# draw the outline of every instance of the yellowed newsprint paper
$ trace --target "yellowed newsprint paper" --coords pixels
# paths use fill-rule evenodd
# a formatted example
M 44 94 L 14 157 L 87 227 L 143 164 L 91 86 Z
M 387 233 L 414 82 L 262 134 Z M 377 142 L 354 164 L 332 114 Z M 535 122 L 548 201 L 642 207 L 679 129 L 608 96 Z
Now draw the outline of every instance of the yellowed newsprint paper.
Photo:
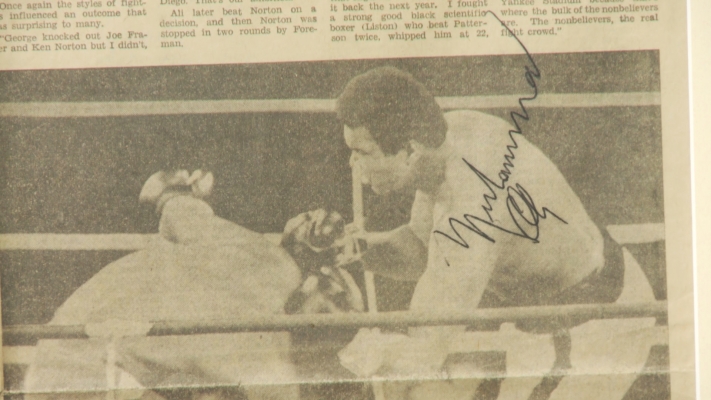
M 110 399 L 119 400 L 294 399 L 659 400 L 695 399 L 690 154 L 686 5 L 683 1 L 657 0 L 0 0 L 0 242 L 4 399 Z
M 704 73 L 705 67 L 711 58 L 711 49 L 702 44 L 708 41 L 711 31 L 703 28 L 703 20 L 711 15 L 711 3 L 692 1 L 690 5 L 690 54 L 692 62 L 692 78 L 691 82 L 693 104 L 692 113 L 692 151 L 694 152 L 692 164 L 695 171 L 694 181 L 695 215 L 694 219 L 695 227 L 695 282 L 697 302 L 696 309 L 697 369 L 697 397 L 702 398 L 708 397 L 711 393 L 711 342 L 702 338 L 711 336 L 711 315 L 710 311 L 711 299 L 704 289 L 711 285 L 711 275 L 708 267 L 711 263 L 711 253 L 708 247 L 702 244 L 711 241 L 711 213 L 703 207 L 704 199 L 711 198 L 711 178 L 702 172 L 709 169 L 709 156 L 711 152 L 711 137 L 703 133 L 711 128 L 711 117 L 704 112 L 704 107 L 711 103 L 711 80 Z

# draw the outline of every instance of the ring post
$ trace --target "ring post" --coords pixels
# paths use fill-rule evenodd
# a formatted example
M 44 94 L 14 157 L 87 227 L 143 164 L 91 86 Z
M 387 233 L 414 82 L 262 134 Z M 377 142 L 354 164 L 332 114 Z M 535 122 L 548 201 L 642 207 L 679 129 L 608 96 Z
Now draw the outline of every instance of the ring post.
M 360 165 L 357 162 L 352 164 L 352 182 L 353 204 L 353 222 L 356 228 L 362 231 L 364 230 L 364 213 L 363 200 L 362 181 Z M 377 313 L 377 303 L 373 272 L 365 270 L 364 277 L 368 310 L 369 313 Z M 371 382 L 372 387 L 375 400 L 385 400 L 385 396 L 382 382 Z

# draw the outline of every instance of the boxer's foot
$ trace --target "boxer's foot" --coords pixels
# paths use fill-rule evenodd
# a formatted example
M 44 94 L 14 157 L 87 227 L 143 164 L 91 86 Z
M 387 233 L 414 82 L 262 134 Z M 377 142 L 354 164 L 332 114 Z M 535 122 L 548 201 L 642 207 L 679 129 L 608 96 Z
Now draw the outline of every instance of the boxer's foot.
M 193 196 L 197 198 L 203 199 L 207 197 L 211 194 L 214 182 L 214 175 L 210 172 L 204 172 L 198 169 L 194 171 L 192 175 L 188 179 L 187 184 L 191 186 L 192 190 Z
M 190 176 L 187 170 L 181 170 L 172 172 L 160 171 L 154 174 L 144 183 L 139 196 L 139 202 L 144 203 L 151 203 L 156 204 L 166 190 L 171 187 L 184 186 Z
M 144 203 L 155 204 L 159 213 L 164 205 L 170 198 L 180 195 L 189 195 L 201 199 L 208 197 L 211 193 L 214 182 L 214 175 L 210 172 L 206 173 L 200 170 L 196 170 L 190 175 L 187 170 L 180 170 L 171 172 L 161 171 L 154 174 L 147 180 L 142 189 L 139 196 L 139 202 Z

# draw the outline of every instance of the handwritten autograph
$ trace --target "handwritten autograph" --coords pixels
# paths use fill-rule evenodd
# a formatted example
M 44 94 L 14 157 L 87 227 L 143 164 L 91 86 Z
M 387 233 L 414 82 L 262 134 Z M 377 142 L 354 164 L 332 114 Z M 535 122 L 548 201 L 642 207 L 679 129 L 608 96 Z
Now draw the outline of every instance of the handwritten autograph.
M 521 184 L 516 184 L 512 186 L 507 184 L 513 172 L 515 156 L 515 150 L 519 147 L 514 135 L 521 135 L 523 131 L 519 120 L 528 121 L 530 117 L 523 101 L 534 101 L 538 96 L 538 89 L 536 81 L 541 77 L 540 71 L 527 48 L 508 26 L 504 24 L 498 16 L 491 11 L 485 11 L 499 21 L 509 32 L 522 48 L 531 64 L 525 66 L 525 77 L 528 84 L 533 90 L 533 96 L 518 98 L 520 111 L 511 111 L 510 117 L 515 128 L 508 131 L 510 142 L 506 147 L 502 168 L 498 174 L 499 181 L 495 182 L 480 171 L 465 159 L 462 159 L 468 166 L 487 187 L 489 192 L 483 195 L 484 203 L 482 207 L 488 220 L 469 214 L 462 215 L 465 222 L 452 217 L 449 218 L 449 224 L 454 234 L 452 235 L 439 230 L 434 232 L 465 248 L 470 248 L 469 244 L 456 229 L 455 225 L 459 225 L 477 234 L 490 242 L 495 243 L 493 238 L 477 226 L 477 222 L 499 230 L 537 243 L 540 235 L 539 225 L 540 219 L 545 219 L 550 215 L 567 225 L 566 221 L 545 207 L 538 209 L 532 197 Z M 517 230 L 510 230 L 496 224 L 491 215 L 493 208 L 492 202 L 499 200 L 499 194 L 505 194 L 507 210 Z

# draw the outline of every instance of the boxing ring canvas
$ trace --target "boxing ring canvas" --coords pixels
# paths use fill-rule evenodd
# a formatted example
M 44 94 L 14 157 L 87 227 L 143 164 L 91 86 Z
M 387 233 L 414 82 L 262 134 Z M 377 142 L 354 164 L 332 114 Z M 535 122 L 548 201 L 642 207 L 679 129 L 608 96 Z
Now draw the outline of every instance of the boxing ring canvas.
M 522 97 L 522 70 L 519 56 L 466 57 L 330 61 L 295 63 L 6 72 L 0 74 L 5 93 L 0 94 L 0 137 L 3 173 L 0 246 L 5 398 L 23 398 L 26 369 L 39 354 L 36 341 L 53 335 L 42 329 L 72 294 L 110 263 L 149 246 L 156 238 L 159 220 L 153 208 L 137 204 L 143 182 L 157 170 L 210 170 L 215 176 L 214 192 L 208 201 L 217 216 L 258 233 L 277 245 L 286 221 L 302 212 L 322 207 L 338 211 L 348 222 L 361 218 L 366 231 L 390 230 L 408 221 L 415 190 L 409 189 L 378 197 L 364 186 L 361 206 L 354 207 L 354 189 L 342 127 L 334 114 L 335 99 L 351 78 L 374 67 L 391 65 L 410 73 L 430 90 L 443 110 L 474 109 L 506 119 Z M 523 134 L 554 162 L 582 202 L 593 221 L 623 247 L 625 273 L 623 293 L 611 309 L 581 308 L 539 309 L 540 313 L 590 313 L 594 319 L 572 329 L 571 369 L 543 399 L 670 399 L 668 341 L 666 314 L 666 280 L 671 267 L 666 265 L 659 56 L 656 50 L 606 53 L 534 54 L 540 72 L 539 97 L 527 104 L 530 115 Z M 526 399 L 544 379 L 549 379 L 555 355 L 550 335 L 522 333 L 513 326 L 519 310 L 499 310 L 503 324 L 496 330 L 469 330 L 456 339 L 448 357 L 448 381 L 437 384 L 439 377 L 419 377 L 435 383 L 405 394 L 393 383 L 388 389 L 359 382 L 391 382 L 398 377 L 359 378 L 340 365 L 336 355 L 362 326 L 396 329 L 419 323 L 406 310 L 415 284 L 375 276 L 374 287 L 378 315 L 284 316 L 270 321 L 264 331 L 293 328 L 289 344 L 301 398 L 472 398 L 471 380 L 503 380 L 492 399 Z M 188 327 L 165 325 L 163 334 L 180 336 L 189 331 L 217 332 L 197 321 Z M 232 332 L 259 331 L 259 321 L 239 321 L 226 314 L 224 320 L 233 320 Z M 447 318 L 497 320 L 496 311 L 477 314 L 475 309 L 470 316 L 442 316 L 443 324 Z M 69 328 L 55 337 L 82 337 L 82 328 Z M 117 387 L 141 387 L 128 376 Z M 317 334 L 307 328 L 313 321 L 322 324 Z M 357 278 L 366 296 L 364 277 Z

